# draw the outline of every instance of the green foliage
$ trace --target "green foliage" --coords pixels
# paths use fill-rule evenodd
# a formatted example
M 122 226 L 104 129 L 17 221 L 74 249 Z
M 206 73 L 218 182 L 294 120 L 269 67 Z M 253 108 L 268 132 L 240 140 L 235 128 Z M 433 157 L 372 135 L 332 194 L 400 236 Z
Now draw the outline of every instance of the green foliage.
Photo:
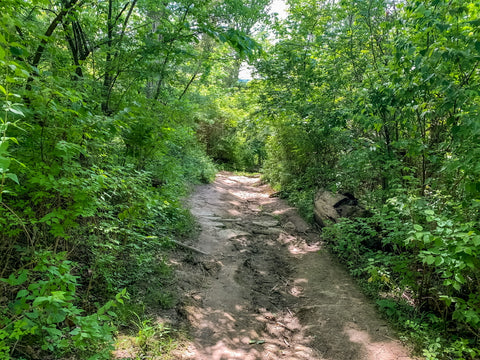
M 220 71 L 227 74 L 235 61 L 218 64 L 221 56 L 252 57 L 261 48 L 249 35 L 249 27 L 225 28 L 226 19 L 242 22 L 242 10 L 230 15 L 210 3 L 185 1 L 161 3 L 111 0 L 89 4 L 79 1 L 45 3 L 38 1 L 21 3 L 9 0 L 0 2 L 0 104 L 2 109 L 0 131 L 0 272 L 2 295 L 0 299 L 0 346 L 3 357 L 24 358 L 108 358 L 116 325 L 128 324 L 127 311 L 115 307 L 124 296 L 109 301 L 126 288 L 131 297 L 129 307 L 148 305 L 167 307 L 174 306 L 175 296 L 164 289 L 172 281 L 165 250 L 173 246 L 173 239 L 193 229 L 193 219 L 180 201 L 193 183 L 213 181 L 216 169 L 196 137 L 197 122 L 201 114 L 201 100 L 188 92 L 207 86 Z M 266 3 L 259 3 L 251 13 L 250 21 L 259 16 Z M 216 43 L 210 34 L 230 45 Z
M 269 129 L 266 141 L 267 157 L 264 163 L 265 178 L 274 184 L 281 194 L 307 209 L 318 189 L 353 193 L 374 214 L 369 218 L 342 221 L 323 232 L 334 251 L 362 281 L 369 294 L 380 297 L 379 304 L 389 317 L 397 319 L 413 334 L 407 322 L 418 325 L 416 341 L 429 359 L 458 358 L 472 359 L 478 357 L 479 316 L 478 279 L 479 233 L 478 190 L 479 166 L 478 87 L 479 33 L 476 27 L 480 8 L 475 1 L 417 1 L 395 2 L 380 0 L 364 2 L 289 1 L 289 18 L 272 24 L 275 40 L 264 46 L 267 55 L 256 64 L 259 75 L 255 95 L 260 106 L 258 113 Z
M 423 290 L 417 290 L 425 300 L 429 302 L 429 307 L 435 309 L 442 316 L 444 321 L 451 322 L 460 330 L 467 332 L 471 332 L 473 336 L 478 336 L 480 329 L 480 311 L 478 294 L 477 290 L 480 283 L 478 276 L 480 264 L 479 260 L 479 253 L 480 237 L 475 227 L 476 223 L 461 223 L 458 219 L 455 223 L 451 217 L 436 214 L 431 208 L 426 208 L 422 202 L 416 201 L 411 207 L 412 214 L 422 222 L 413 224 L 410 237 L 406 239 L 407 247 L 423 265 L 422 284 Z
M 408 332 L 413 321 L 423 323 L 421 331 L 415 335 L 415 342 L 424 348 L 424 355 L 433 359 L 443 359 L 454 353 L 458 358 L 473 359 L 478 352 L 475 342 L 479 332 L 478 284 L 479 264 L 478 260 L 479 236 L 474 223 L 463 223 L 453 220 L 454 209 L 450 208 L 451 217 L 441 216 L 437 213 L 439 205 L 446 206 L 434 196 L 427 198 L 399 196 L 389 199 L 383 210 L 368 218 L 351 220 L 345 219 L 331 227 L 324 230 L 324 237 L 329 243 L 332 249 L 349 267 L 353 275 L 362 279 L 365 287 L 372 296 L 380 294 L 383 298 L 376 302 L 382 310 Z M 428 313 L 428 321 L 420 319 Z M 431 337 L 435 329 L 435 338 Z M 449 213 L 444 207 L 443 212 Z M 439 334 L 438 327 L 442 329 Z
M 212 181 L 216 172 L 212 161 L 237 170 L 264 171 L 264 177 L 309 216 L 317 188 L 351 192 L 372 208 L 372 218 L 344 221 L 325 231 L 333 249 L 362 279 L 372 294 L 380 293 L 379 306 L 417 336 L 427 358 L 476 358 L 480 324 L 479 271 L 480 138 L 478 94 L 480 41 L 478 29 L 479 3 L 472 1 L 392 1 L 347 2 L 289 1 L 290 18 L 270 24 L 276 40 L 261 43 L 251 36 L 266 19 L 267 0 L 208 2 L 197 1 L 157 2 L 148 1 L 54 2 L 5 0 L 0 3 L 0 101 L 2 108 L 0 130 L 0 276 L 5 296 L 0 299 L 0 352 L 12 357 L 65 356 L 76 357 L 107 356 L 115 321 L 126 323 L 126 316 L 115 318 L 111 298 L 126 288 L 136 305 L 153 302 L 166 308 L 174 303 L 174 296 L 163 290 L 170 277 L 164 250 L 172 245 L 172 238 L 188 232 L 194 223 L 180 201 L 191 183 Z M 237 80 L 243 60 L 256 64 L 257 79 L 242 87 Z M 145 346 L 162 331 L 144 319 L 138 327 Z M 442 336 L 431 336 L 434 327 L 442 327 Z
M 204 101 L 208 101 L 208 105 L 201 108 L 198 117 L 199 122 L 197 133 L 199 140 L 204 144 L 207 154 L 217 163 L 227 168 L 239 171 L 257 171 L 266 157 L 265 146 L 266 131 L 255 113 L 255 106 L 252 102 L 250 89 L 248 85 L 246 88 L 230 89 L 229 93 L 220 95 L 212 93 L 210 89 L 205 89 Z
M 13 93 L 11 90 L 15 83 L 24 79 L 28 73 L 23 66 L 15 61 L 11 60 L 12 54 L 10 53 L 13 49 L 17 49 L 14 44 L 10 44 L 2 35 L 0 38 L 0 68 L 4 70 L 0 87 L 0 96 L 2 96 L 2 114 L 0 122 L 0 202 L 2 199 L 2 195 L 12 191 L 10 186 L 12 182 L 18 184 L 19 182 L 17 174 L 10 172 L 11 163 L 19 162 L 9 154 L 8 148 L 13 144 L 18 144 L 18 140 L 14 137 L 7 135 L 10 127 L 16 127 L 18 119 L 25 116 L 22 103 L 18 102 L 19 94 Z M 0 30 L 4 27 L 0 25 Z
M 142 320 L 137 316 L 137 321 L 135 321 L 135 325 L 138 330 L 135 340 L 136 344 L 140 349 L 141 354 L 137 354 L 137 356 L 153 356 L 161 354 L 169 355 L 167 354 L 175 348 L 174 335 L 174 330 L 161 323 L 152 323 L 150 319 Z
M 66 253 L 53 254 L 49 252 L 35 253 L 30 260 L 32 269 L 21 269 L 7 278 L 2 278 L 4 293 L 15 295 L 7 308 L 2 308 L 0 323 L 2 327 L 0 331 L 0 344 L 1 354 L 6 358 L 13 353 L 18 353 L 31 357 L 37 357 L 47 353 L 53 353 L 59 356 L 80 355 L 90 359 L 109 358 L 109 351 L 112 345 L 115 328 L 112 324 L 112 318 L 116 316 L 114 309 L 118 304 L 122 304 L 124 299 L 127 295 L 125 289 L 116 295 L 116 301 L 109 301 L 104 305 L 98 308 L 96 312 L 90 315 L 81 315 L 85 312 L 75 304 L 76 291 L 78 286 L 78 277 L 71 274 L 75 264 L 65 259 Z
M 183 334 L 177 330 L 169 326 L 147 317 L 138 315 L 136 312 L 132 312 L 132 318 L 131 335 L 125 335 L 118 339 L 117 348 L 126 352 L 136 359 L 146 358 L 153 359 L 174 359 L 173 351 L 177 349 L 182 341 Z

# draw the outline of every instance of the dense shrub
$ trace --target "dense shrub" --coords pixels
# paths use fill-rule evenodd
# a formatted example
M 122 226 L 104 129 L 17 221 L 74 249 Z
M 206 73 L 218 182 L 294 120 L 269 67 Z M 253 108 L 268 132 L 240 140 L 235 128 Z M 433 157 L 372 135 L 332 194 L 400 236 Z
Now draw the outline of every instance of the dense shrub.
M 432 359 L 450 357 L 472 359 L 480 354 L 476 343 L 480 329 L 480 310 L 478 297 L 480 265 L 478 252 L 480 237 L 475 223 L 462 223 L 460 219 L 455 219 L 455 209 L 443 209 L 444 216 L 439 214 L 437 198 L 433 197 L 427 201 L 423 198 L 398 196 L 389 200 L 387 205 L 370 218 L 349 220 L 345 219 L 331 227 L 325 229 L 323 235 L 333 251 L 346 263 L 353 275 L 359 277 L 372 296 L 381 296 L 377 303 L 390 318 L 394 318 L 406 332 L 414 330 L 420 332 L 414 336 L 419 345 L 424 346 L 424 353 Z

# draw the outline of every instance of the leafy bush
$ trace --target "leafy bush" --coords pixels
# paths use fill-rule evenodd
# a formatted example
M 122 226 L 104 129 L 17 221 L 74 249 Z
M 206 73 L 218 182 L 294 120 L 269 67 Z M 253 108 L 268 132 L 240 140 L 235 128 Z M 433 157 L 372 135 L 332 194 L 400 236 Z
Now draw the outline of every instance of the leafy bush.
M 248 87 L 244 89 L 231 88 L 228 93 L 219 95 L 208 91 L 204 98 L 210 100 L 205 108 L 199 109 L 197 135 L 199 141 L 203 144 L 208 155 L 218 164 L 225 168 L 240 171 L 258 171 L 266 157 L 265 146 L 266 131 L 265 126 L 255 113 L 254 104 L 251 100 L 251 91 Z
M 347 264 L 352 274 L 360 278 L 370 294 L 381 299 L 376 302 L 390 318 L 395 320 L 407 331 L 411 331 L 414 324 L 423 324 L 414 328 L 419 332 L 414 336 L 418 344 L 424 348 L 424 355 L 431 359 L 446 359 L 455 354 L 455 358 L 474 359 L 480 352 L 476 344 L 480 329 L 480 300 L 478 294 L 480 283 L 479 252 L 480 238 L 474 222 L 461 223 L 461 219 L 454 220 L 452 207 L 433 195 L 429 199 L 399 195 L 389 200 L 385 206 L 370 218 L 350 220 L 346 219 L 324 230 L 323 236 L 337 255 Z
M 76 265 L 70 261 L 66 260 L 66 253 L 54 254 L 48 251 L 34 253 L 30 260 L 30 267 L 21 269 L 7 278 L 0 279 L 3 283 L 1 292 L 9 298 L 4 298 L 0 304 L 0 354 L 5 358 L 17 353 L 31 358 L 40 358 L 52 353 L 59 357 L 66 357 L 74 355 L 90 359 L 109 358 L 109 352 L 112 347 L 115 328 L 112 324 L 112 320 L 116 315 L 114 308 L 123 303 L 123 299 L 127 297 L 125 289 L 118 293 L 114 301 L 110 301 L 99 307 L 93 314 L 84 315 L 85 311 L 78 307 L 79 302 L 77 297 L 78 277 L 72 274 Z

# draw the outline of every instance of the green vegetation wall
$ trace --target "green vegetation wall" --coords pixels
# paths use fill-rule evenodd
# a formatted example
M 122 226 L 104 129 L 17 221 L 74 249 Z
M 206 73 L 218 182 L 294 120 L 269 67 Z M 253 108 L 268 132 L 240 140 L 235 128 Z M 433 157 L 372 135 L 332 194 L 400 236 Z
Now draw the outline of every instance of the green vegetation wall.
M 66 1 L 26 1 L 9 0 L 0 2 L 0 186 L 0 358 L 44 359 L 51 358 L 109 358 L 115 325 L 125 325 L 127 315 L 122 305 L 127 297 L 136 311 L 153 299 L 162 306 L 171 305 L 172 299 L 162 291 L 162 282 L 168 272 L 162 249 L 172 245 L 172 238 L 188 231 L 193 222 L 180 203 L 189 183 L 212 181 L 215 169 L 196 133 L 203 105 L 210 102 L 209 93 L 231 81 L 240 62 L 258 53 L 259 47 L 248 35 L 248 27 L 236 26 L 261 19 L 266 2 L 196 1 L 157 2 L 148 0 Z
M 422 344 L 426 358 L 477 358 L 480 329 L 480 234 L 479 224 L 480 190 L 480 69 L 480 3 L 473 1 L 389 1 L 385 0 L 353 1 L 291 1 L 288 18 L 272 25 L 276 38 L 267 50 L 268 56 L 258 62 L 257 96 L 263 119 L 270 129 L 267 144 L 268 155 L 264 167 L 265 177 L 310 215 L 314 193 L 320 188 L 355 194 L 372 213 L 372 218 L 342 222 L 325 232 L 325 239 L 372 291 L 381 296 L 380 305 L 391 318 L 399 317 L 405 328 Z M 414 316 L 408 318 L 401 309 Z

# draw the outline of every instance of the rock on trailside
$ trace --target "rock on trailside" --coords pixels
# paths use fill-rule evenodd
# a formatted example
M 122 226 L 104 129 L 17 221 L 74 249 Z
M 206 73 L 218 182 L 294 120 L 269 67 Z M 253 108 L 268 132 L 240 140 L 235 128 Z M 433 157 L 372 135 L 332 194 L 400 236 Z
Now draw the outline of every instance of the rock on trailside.
M 214 183 L 198 187 L 189 202 L 201 230 L 187 244 L 209 255 L 193 252 L 176 261 L 178 286 L 183 295 L 179 312 L 188 325 L 191 341 L 174 355 L 176 359 L 215 360 L 239 359 L 246 360 L 264 359 L 317 360 L 402 360 L 413 359 L 381 318 L 370 301 L 364 297 L 347 273 L 322 247 L 318 233 L 312 230 L 285 201 L 269 196 L 273 191 L 256 177 L 237 176 L 224 172 L 218 175 Z

